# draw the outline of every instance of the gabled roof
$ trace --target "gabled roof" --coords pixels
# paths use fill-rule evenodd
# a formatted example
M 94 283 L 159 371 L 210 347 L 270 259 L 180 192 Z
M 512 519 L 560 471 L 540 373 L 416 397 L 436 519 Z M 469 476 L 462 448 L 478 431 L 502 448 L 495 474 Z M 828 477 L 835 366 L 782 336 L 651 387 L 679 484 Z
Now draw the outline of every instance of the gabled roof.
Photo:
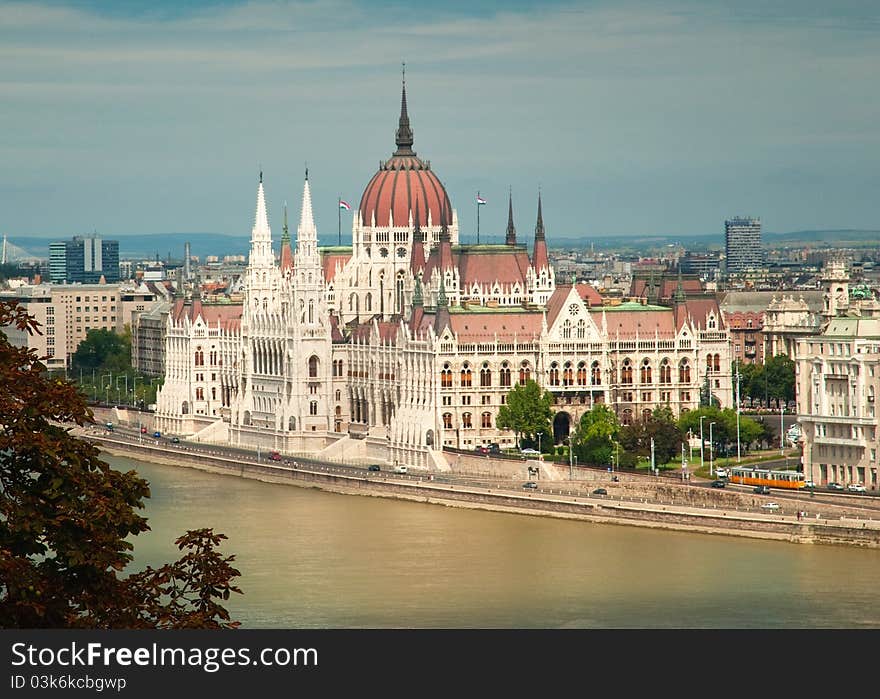
M 637 337 L 644 338 L 654 338 L 655 334 L 662 339 L 674 339 L 676 335 L 676 324 L 672 308 L 667 307 L 644 305 L 630 302 L 618 305 L 591 309 L 594 321 L 598 327 L 602 327 L 601 314 L 605 312 L 605 318 L 609 339 L 613 340 L 617 338 L 631 340 Z
M 530 265 L 527 251 L 524 246 L 498 245 L 476 245 L 474 246 L 458 246 L 453 249 L 453 255 L 456 260 L 463 289 L 469 289 L 475 282 L 480 285 L 491 285 L 496 281 L 507 286 L 519 282 L 525 289 L 526 273 Z
M 198 299 L 188 303 L 183 299 L 177 299 L 170 313 L 175 323 L 180 323 L 187 317 L 192 324 L 200 317 L 205 324 L 211 326 L 218 326 L 227 330 L 239 327 L 243 308 L 241 304 L 205 304 Z
M 329 283 L 335 276 L 337 265 L 341 268 L 352 258 L 352 249 L 349 247 L 335 247 L 319 249 L 321 256 L 322 266 L 325 283 Z
M 529 310 L 511 311 L 507 310 L 490 312 L 482 311 L 473 312 L 450 307 L 450 328 L 458 337 L 458 342 L 489 342 L 497 339 L 511 341 L 515 338 L 519 341 L 529 341 L 541 335 L 543 324 L 543 312 Z

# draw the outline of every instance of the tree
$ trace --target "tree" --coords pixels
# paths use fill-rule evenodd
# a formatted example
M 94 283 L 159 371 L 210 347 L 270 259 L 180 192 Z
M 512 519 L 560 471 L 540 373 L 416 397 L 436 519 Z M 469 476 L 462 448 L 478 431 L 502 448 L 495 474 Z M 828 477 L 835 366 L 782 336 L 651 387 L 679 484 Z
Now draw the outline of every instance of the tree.
M 130 332 L 119 334 L 106 329 L 93 329 L 88 331 L 86 338 L 79 344 L 71 359 L 72 368 L 76 369 L 121 372 L 131 368 L 131 349 Z
M 69 429 L 95 422 L 76 386 L 60 378 L 49 376 L 34 350 L 12 346 L 4 334 L 0 333 L 0 628 L 229 628 L 238 626 L 219 602 L 240 591 L 231 581 L 240 573 L 231 565 L 235 556 L 222 557 L 216 548 L 225 537 L 208 529 L 188 531 L 175 542 L 184 555 L 177 562 L 126 576 L 122 573 L 132 558 L 130 537 L 149 529 L 146 518 L 137 513 L 150 493 L 148 483 L 133 471 L 121 473 L 100 459 L 97 446 L 73 436 Z M 37 325 L 16 302 L 1 302 L 0 327 L 14 325 L 22 332 L 38 332 Z
M 779 354 L 765 361 L 764 369 L 768 390 L 768 398 L 786 402 L 794 400 L 795 396 L 795 362 L 785 354 Z
M 614 452 L 614 445 L 620 431 L 620 427 L 615 413 L 604 404 L 597 404 L 588 412 L 583 414 L 579 423 L 573 439 L 574 451 L 581 463 L 604 466 L 611 463 Z
M 626 451 L 650 459 L 651 449 L 651 442 L 653 438 L 655 462 L 658 465 L 667 463 L 680 454 L 682 439 L 682 434 L 671 410 L 668 406 L 658 406 L 646 421 L 638 421 L 628 426 L 623 427 L 620 432 L 620 444 Z
M 543 444 L 549 446 L 549 435 L 552 435 L 551 422 L 553 397 L 549 391 L 542 391 L 539 385 L 532 379 L 523 384 L 518 384 L 508 393 L 506 402 L 499 410 L 496 425 L 500 428 L 514 431 L 518 445 L 523 438 L 533 442 L 537 442 L 537 434 L 542 433 L 543 437 L 547 437 Z

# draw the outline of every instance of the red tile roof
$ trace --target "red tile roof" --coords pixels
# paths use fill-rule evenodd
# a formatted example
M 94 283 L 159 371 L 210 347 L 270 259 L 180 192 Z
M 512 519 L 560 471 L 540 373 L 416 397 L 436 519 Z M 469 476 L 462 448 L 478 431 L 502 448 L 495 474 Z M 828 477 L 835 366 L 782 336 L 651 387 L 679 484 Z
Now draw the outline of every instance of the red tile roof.
M 329 283 L 335 276 L 337 263 L 341 269 L 351 258 L 352 252 L 341 253 L 333 252 L 322 252 L 322 265 L 325 283 Z
M 608 307 L 604 309 L 609 339 L 614 340 L 618 338 L 631 340 L 637 337 L 654 339 L 655 335 L 664 339 L 673 339 L 676 335 L 676 326 L 672 308 L 658 308 L 653 306 L 642 309 L 635 309 L 636 304 L 624 304 L 635 308 L 622 310 L 611 310 L 616 307 Z M 602 309 L 590 310 L 597 327 L 602 328 Z
M 543 313 L 539 311 L 520 311 L 518 312 L 457 312 L 450 314 L 450 326 L 453 332 L 457 334 L 459 342 L 485 342 L 494 341 L 496 337 L 502 341 L 511 341 L 515 338 L 519 341 L 530 341 L 541 334 L 542 329 Z

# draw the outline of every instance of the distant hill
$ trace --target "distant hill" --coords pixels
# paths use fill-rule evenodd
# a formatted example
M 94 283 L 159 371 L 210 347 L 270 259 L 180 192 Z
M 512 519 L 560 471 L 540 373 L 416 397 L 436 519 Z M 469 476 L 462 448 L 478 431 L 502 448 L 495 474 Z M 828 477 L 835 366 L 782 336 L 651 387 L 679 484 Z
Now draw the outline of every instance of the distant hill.
M 101 236 L 120 241 L 120 257 L 124 259 L 164 259 L 182 260 L 185 242 L 190 242 L 192 254 L 202 259 L 208 255 L 247 255 L 249 250 L 249 235 L 231 235 L 208 232 L 188 233 L 122 234 Z M 606 235 L 552 238 L 548 241 L 553 248 L 611 250 L 641 251 L 674 245 L 681 245 L 690 250 L 698 251 L 724 248 L 724 233 L 685 235 L 660 234 Z M 880 230 L 837 229 L 833 230 L 812 230 L 785 232 L 763 232 L 762 236 L 765 244 L 822 243 L 841 247 L 849 244 L 862 245 L 880 240 Z M 9 236 L 9 242 L 23 249 L 35 257 L 48 258 L 50 241 L 63 238 L 42 236 Z M 322 246 L 337 245 L 336 235 L 322 236 L 318 243 Z M 275 247 L 279 244 L 280 236 L 275 237 Z M 350 245 L 350 240 L 343 238 L 343 244 Z M 525 241 L 531 247 L 531 240 Z

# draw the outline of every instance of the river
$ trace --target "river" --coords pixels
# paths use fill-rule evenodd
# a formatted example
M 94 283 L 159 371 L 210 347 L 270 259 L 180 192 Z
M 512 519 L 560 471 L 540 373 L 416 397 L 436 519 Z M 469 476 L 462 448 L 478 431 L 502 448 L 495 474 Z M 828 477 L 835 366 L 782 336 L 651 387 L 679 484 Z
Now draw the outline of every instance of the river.
M 172 541 L 189 528 L 212 527 L 228 536 L 222 552 L 234 553 L 244 595 L 235 595 L 226 606 L 244 628 L 683 628 L 687 629 L 880 628 L 880 613 L 873 602 L 880 573 L 880 550 L 796 544 L 471 510 L 378 498 L 334 494 L 104 455 L 117 470 L 135 469 L 152 484 L 146 511 L 152 531 L 135 538 L 135 568 L 170 561 L 179 555 Z

